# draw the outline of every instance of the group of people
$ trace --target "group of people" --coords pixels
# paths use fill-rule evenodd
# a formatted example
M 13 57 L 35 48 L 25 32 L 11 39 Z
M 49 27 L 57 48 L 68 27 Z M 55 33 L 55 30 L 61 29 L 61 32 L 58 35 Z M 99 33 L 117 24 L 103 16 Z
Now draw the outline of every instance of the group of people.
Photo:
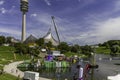
M 90 64 L 86 64 L 85 68 L 83 68 L 79 63 L 76 67 L 76 70 L 73 77 L 73 80 L 86 80 L 87 76 L 87 74 L 90 70 L 90 66 L 92 66 Z

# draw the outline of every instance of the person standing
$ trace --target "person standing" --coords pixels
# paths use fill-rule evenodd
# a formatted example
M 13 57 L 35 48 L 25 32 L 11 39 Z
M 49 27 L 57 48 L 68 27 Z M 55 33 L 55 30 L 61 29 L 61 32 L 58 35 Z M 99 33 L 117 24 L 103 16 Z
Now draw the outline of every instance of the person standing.
M 88 76 L 87 76 L 89 73 L 91 69 L 90 70 L 91 66 L 89 63 L 85 65 L 84 74 L 84 80 L 88 80 L 87 79 Z
M 78 64 L 79 74 L 79 80 L 83 80 L 83 69 L 80 64 L 79 66 Z
M 74 79 L 75 80 L 83 80 L 83 67 L 82 69 L 81 65 L 77 65 L 76 69 L 77 67 L 77 69 L 73 77 Z

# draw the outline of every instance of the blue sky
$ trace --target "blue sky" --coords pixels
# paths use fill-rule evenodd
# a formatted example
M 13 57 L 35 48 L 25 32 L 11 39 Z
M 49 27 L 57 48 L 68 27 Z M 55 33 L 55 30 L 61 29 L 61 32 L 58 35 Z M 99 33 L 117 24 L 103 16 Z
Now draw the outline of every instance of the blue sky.
M 120 0 L 29 0 L 29 12 L 27 12 L 27 37 L 31 34 L 35 36 L 36 37 L 43 37 L 47 32 L 50 27 L 52 28 L 52 32 L 54 37 L 56 38 L 55 32 L 51 18 L 51 16 L 55 16 L 55 22 L 56 22 L 61 41 L 71 42 L 71 43 L 83 45 L 90 44 L 102 43 L 108 40 L 116 39 L 120 39 Z M 13 36 L 19 39 L 21 38 L 22 18 L 22 13 L 20 10 L 20 0 L 0 0 L 0 35 L 9 36 Z

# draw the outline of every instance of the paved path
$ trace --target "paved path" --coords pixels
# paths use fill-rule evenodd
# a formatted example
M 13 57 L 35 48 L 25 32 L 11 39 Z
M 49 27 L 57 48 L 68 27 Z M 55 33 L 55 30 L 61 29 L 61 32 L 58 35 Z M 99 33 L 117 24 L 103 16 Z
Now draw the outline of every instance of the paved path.
M 23 63 L 23 61 L 17 61 L 19 62 L 14 62 L 4 66 L 4 72 L 8 73 L 17 77 L 20 76 L 18 77 L 23 78 L 24 74 L 24 72 L 23 72 L 18 69 L 17 70 L 17 65 L 21 63 Z M 50 80 L 52 79 L 48 79 L 40 77 L 39 80 Z

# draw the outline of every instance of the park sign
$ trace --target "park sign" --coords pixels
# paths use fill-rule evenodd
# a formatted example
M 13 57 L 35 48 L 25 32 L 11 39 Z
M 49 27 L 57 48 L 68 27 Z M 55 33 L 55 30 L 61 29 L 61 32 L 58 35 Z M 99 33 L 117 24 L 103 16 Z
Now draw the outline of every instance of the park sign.
M 52 55 L 55 56 L 60 56 L 60 51 L 52 51 Z

